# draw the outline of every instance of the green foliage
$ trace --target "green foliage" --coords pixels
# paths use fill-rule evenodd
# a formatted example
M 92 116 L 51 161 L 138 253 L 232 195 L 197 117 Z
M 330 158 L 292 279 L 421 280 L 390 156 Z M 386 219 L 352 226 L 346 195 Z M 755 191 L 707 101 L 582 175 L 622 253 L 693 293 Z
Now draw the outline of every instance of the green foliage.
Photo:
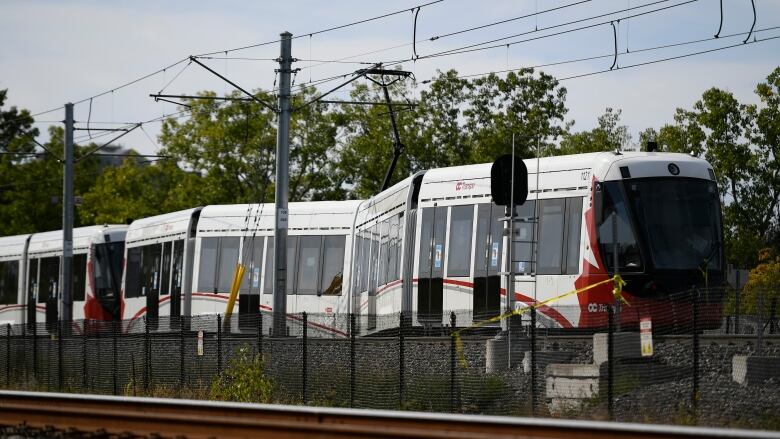
M 593 152 L 622 150 L 630 144 L 631 136 L 628 131 L 628 127 L 624 125 L 620 125 L 620 117 L 622 110 L 614 110 L 608 107 L 602 115 L 598 117 L 598 126 L 592 130 L 573 133 L 568 132 L 564 132 L 560 144 L 559 148 L 550 148 L 549 150 L 552 154 L 561 155 L 575 154 Z
M 262 358 L 251 354 L 251 349 L 247 346 L 243 346 L 237 349 L 236 354 L 230 361 L 226 370 L 216 377 L 212 383 L 209 395 L 209 399 L 240 402 L 268 403 L 272 401 L 275 386 L 273 381 L 264 375 Z

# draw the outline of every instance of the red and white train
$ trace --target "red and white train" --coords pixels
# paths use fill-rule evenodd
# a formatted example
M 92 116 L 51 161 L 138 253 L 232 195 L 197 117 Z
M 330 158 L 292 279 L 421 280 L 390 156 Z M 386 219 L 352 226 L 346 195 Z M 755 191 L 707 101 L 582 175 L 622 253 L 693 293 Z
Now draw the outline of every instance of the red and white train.
M 534 303 L 606 280 L 617 270 L 626 282 L 623 294 L 629 305 L 620 313 L 623 325 L 636 325 L 640 317 L 650 316 L 655 327 L 673 325 L 689 319 L 690 301 L 678 299 L 677 293 L 696 287 L 716 287 L 724 282 L 721 211 L 714 171 L 707 161 L 680 153 L 604 152 L 527 160 L 529 199 L 518 208 L 513 237 L 504 232 L 505 208 L 493 204 L 490 193 L 490 163 L 421 171 L 367 200 L 289 203 L 287 313 L 302 312 L 338 316 L 353 312 L 359 316 L 362 334 L 380 331 L 398 324 L 398 319 L 381 319 L 376 316 L 403 313 L 414 326 L 448 324 L 450 310 L 468 310 L 473 321 L 506 312 L 507 272 L 511 266 L 515 273 L 515 306 Z M 225 313 L 234 268 L 239 260 L 247 267 L 236 310 L 241 315 L 272 311 L 273 204 L 206 206 L 134 221 L 126 230 L 123 277 L 120 297 L 95 293 L 87 283 L 86 298 L 95 297 L 100 307 L 85 302 L 83 318 L 92 319 L 186 316 Z M 22 311 L 33 296 L 40 305 L 54 293 L 29 293 L 32 278 L 49 271 L 31 266 L 34 237 L 0 237 L 0 320 L 20 322 L 31 318 Z M 540 321 L 548 327 L 587 329 L 605 327 L 607 308 L 613 304 L 612 285 L 605 284 L 539 309 Z M 720 324 L 721 296 L 708 296 L 700 313 L 703 327 Z M 321 327 L 337 335 L 346 334 L 342 323 Z M 19 261 L 16 275 L 3 268 L 5 261 Z M 512 261 L 506 261 L 510 244 L 514 246 Z M 473 323 L 459 318 L 459 326 Z M 46 283 L 37 279 L 35 289 Z

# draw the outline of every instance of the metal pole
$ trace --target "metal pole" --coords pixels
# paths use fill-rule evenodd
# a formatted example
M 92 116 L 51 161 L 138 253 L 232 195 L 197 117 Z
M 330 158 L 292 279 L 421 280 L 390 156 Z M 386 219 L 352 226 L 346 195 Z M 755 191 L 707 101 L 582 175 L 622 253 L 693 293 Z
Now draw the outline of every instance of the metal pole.
M 405 373 L 404 344 L 404 328 L 399 325 L 399 409 L 402 409 L 404 405 L 404 389 L 405 385 L 404 378 Z M 403 312 L 400 315 L 401 320 L 403 317 Z
M 11 363 L 11 334 L 12 332 L 10 323 L 6 325 L 7 330 L 6 349 L 7 353 L 6 358 L 6 388 L 10 387 Z
M 73 278 L 72 274 L 73 248 L 73 227 L 74 205 L 73 182 L 73 152 L 74 146 L 73 133 L 74 123 L 72 103 L 66 103 L 65 108 L 65 134 L 64 157 L 63 198 L 63 247 L 62 266 L 60 283 L 62 290 L 60 310 L 60 319 L 64 321 L 72 321 L 72 302 Z
M 692 392 L 691 399 L 693 412 L 695 417 L 697 413 L 697 409 L 699 397 L 699 355 L 700 345 L 698 325 L 699 311 L 699 293 L 698 289 L 693 289 L 692 306 L 692 346 L 693 355 L 692 362 Z
M 180 355 L 180 362 L 179 391 L 179 395 L 181 398 L 183 391 L 185 379 L 185 362 L 184 358 L 185 354 L 185 336 L 184 332 L 185 322 L 185 316 L 179 316 L 179 341 L 180 347 L 179 351 Z
M 531 385 L 531 410 L 534 417 L 537 413 L 537 403 L 536 362 L 536 308 L 532 307 L 530 311 L 531 322 L 530 325 L 530 363 Z
M 114 319 L 111 323 L 112 335 L 112 375 L 113 393 L 115 396 L 118 395 L 118 362 L 117 358 L 118 352 L 117 340 L 118 332 L 118 321 Z
M 618 255 L 619 247 L 618 242 L 617 219 L 617 209 L 613 212 L 612 223 L 613 254 L 613 268 L 614 276 L 619 276 L 619 260 Z M 617 331 L 620 331 L 621 325 L 621 305 L 620 298 L 615 298 L 615 326 Z
M 217 350 L 216 355 L 217 353 L 217 374 L 221 376 L 222 368 L 222 318 L 220 314 L 217 314 L 217 325 L 216 332 Z
M 262 361 L 263 355 L 263 319 L 262 312 L 258 311 L 258 316 L 257 341 L 257 355 Z
M 608 355 L 607 364 L 608 368 L 607 373 L 607 402 L 609 419 L 612 420 L 614 419 L 614 372 L 615 361 L 614 354 L 614 327 L 615 313 L 612 307 L 608 305 L 607 309 L 608 319 Z
M 455 313 L 451 310 L 450 323 L 450 412 L 454 413 L 457 406 L 456 397 L 456 345 L 455 330 L 457 322 Z
M 734 334 L 740 334 L 740 311 L 741 299 L 740 276 L 740 271 L 739 269 L 736 270 L 735 295 L 735 311 Z
M 291 114 L 290 95 L 291 69 L 291 33 L 285 31 L 281 36 L 281 52 L 279 60 L 279 75 L 280 79 L 278 103 L 278 123 L 276 161 L 275 210 L 274 293 L 273 310 L 274 314 L 273 331 L 276 336 L 284 336 L 286 332 L 286 247 L 288 223 L 289 173 L 289 130 Z
M 508 227 L 508 243 L 506 263 L 507 269 L 506 301 L 505 304 L 507 313 L 514 310 L 515 299 L 514 284 L 515 277 L 514 268 L 514 232 L 515 208 L 514 200 L 515 152 L 515 136 L 513 132 L 512 137 L 512 153 L 511 176 L 510 201 L 507 207 Z M 510 315 L 506 322 L 508 354 L 507 357 L 508 362 L 507 367 L 511 371 L 512 363 L 512 331 L 516 325 L 516 317 Z

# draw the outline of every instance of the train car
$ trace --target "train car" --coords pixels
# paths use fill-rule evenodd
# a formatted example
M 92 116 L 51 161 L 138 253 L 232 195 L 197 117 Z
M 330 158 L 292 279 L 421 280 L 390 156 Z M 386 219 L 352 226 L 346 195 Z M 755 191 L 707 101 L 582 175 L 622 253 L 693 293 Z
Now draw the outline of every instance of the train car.
M 239 260 L 246 268 L 238 298 L 238 325 L 257 330 L 254 321 L 258 308 L 269 313 L 273 308 L 273 293 L 272 282 L 274 247 L 274 204 L 206 206 L 203 210 L 198 223 L 193 274 L 193 314 L 225 314 L 234 272 Z M 346 321 L 335 322 L 327 316 L 348 316 L 350 307 L 350 298 L 345 287 L 350 281 L 350 256 L 353 222 L 359 201 L 318 201 L 289 203 L 288 208 L 287 268 L 287 296 L 286 311 L 290 314 L 306 312 L 324 321 L 312 323 L 316 330 L 345 335 Z
M 30 235 L 19 235 L 0 238 L 0 325 L 23 323 L 25 314 L 24 276 L 26 260 L 25 256 Z
M 191 315 L 191 286 L 195 233 L 202 208 L 199 207 L 137 220 L 131 223 L 127 231 L 125 246 L 125 267 L 122 282 L 119 314 L 123 320 L 130 320 L 127 330 L 132 330 L 136 321 L 143 317 L 147 318 L 150 328 L 157 329 L 159 324 L 159 316 L 167 316 L 165 322 L 176 321 L 177 317 Z
M 475 165 L 429 170 L 420 185 L 415 244 L 413 310 L 419 324 L 447 324 L 446 310 L 471 310 L 475 321 L 505 313 L 506 275 L 510 263 L 505 260 L 509 244 L 514 245 L 513 268 L 516 274 L 514 289 L 516 305 L 532 304 L 603 281 L 617 271 L 627 282 L 624 289 L 628 305 L 620 317 L 623 325 L 636 326 L 640 317 L 651 317 L 658 327 L 678 324 L 668 306 L 676 305 L 678 318 L 688 319 L 690 301 L 674 304 L 674 294 L 696 287 L 712 287 L 723 283 L 724 270 L 720 205 L 713 169 L 706 161 L 679 153 L 597 153 L 527 160 L 529 199 L 517 209 L 514 238 L 505 237 L 501 218 L 507 216 L 506 208 L 493 205 L 490 195 L 490 164 Z M 606 308 L 614 303 L 609 283 L 539 309 L 546 326 L 562 328 L 598 328 L 606 325 Z M 704 305 L 705 325 L 718 325 L 721 299 L 710 296 Z
M 103 285 L 106 280 L 119 273 L 119 269 L 100 257 L 93 256 L 97 248 L 103 248 L 107 242 L 112 242 L 120 247 L 120 254 L 126 226 L 121 225 L 80 227 L 73 229 L 73 285 L 72 298 L 73 320 L 82 320 L 86 318 L 111 320 L 112 316 L 105 313 L 97 313 L 93 311 L 103 308 L 103 300 L 109 300 L 108 291 Z M 63 236 L 62 230 L 31 234 L 24 258 L 25 264 L 24 302 L 26 306 L 25 322 L 32 324 L 45 321 L 48 325 L 55 323 L 60 319 L 61 305 L 61 288 L 60 284 Z M 117 290 L 114 283 L 114 297 Z

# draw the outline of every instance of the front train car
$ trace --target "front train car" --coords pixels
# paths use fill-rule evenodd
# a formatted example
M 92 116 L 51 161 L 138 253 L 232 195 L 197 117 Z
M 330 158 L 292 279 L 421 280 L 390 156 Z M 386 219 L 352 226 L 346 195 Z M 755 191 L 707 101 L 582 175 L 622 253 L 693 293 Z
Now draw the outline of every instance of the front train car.
M 584 288 L 617 273 L 625 280 L 624 295 L 627 305 L 620 312 L 620 323 L 635 328 L 640 318 L 651 317 L 654 327 L 674 329 L 690 325 L 693 301 L 697 300 L 700 324 L 703 328 L 719 326 L 722 301 L 722 288 L 725 278 L 721 206 L 714 171 L 707 161 L 684 154 L 662 153 L 605 153 L 598 156 L 593 167 L 587 208 L 584 215 L 587 241 L 581 274 L 575 282 L 576 288 Z M 612 285 L 604 285 L 579 295 L 580 312 L 579 327 L 599 327 L 605 324 L 605 309 L 613 302 Z

